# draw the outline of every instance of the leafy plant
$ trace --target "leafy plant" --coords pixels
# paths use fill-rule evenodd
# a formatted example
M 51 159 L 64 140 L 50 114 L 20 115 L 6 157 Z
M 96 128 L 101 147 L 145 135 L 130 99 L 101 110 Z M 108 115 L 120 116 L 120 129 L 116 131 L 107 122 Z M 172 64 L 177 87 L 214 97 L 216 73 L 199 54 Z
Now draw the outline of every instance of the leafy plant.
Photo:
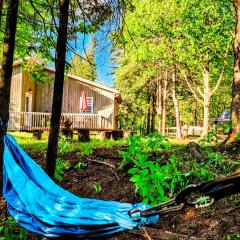
M 185 186 L 186 181 L 185 180 L 185 174 L 183 174 L 177 169 L 174 156 L 171 156 L 168 162 L 161 166 L 159 163 L 148 160 L 147 156 L 145 155 L 133 161 L 135 166 L 128 171 L 129 174 L 134 175 L 129 179 L 134 183 L 136 187 L 136 191 L 143 197 L 143 203 L 149 203 L 153 205 L 157 204 L 157 203 L 166 201 L 169 199 L 168 196 L 172 196 L 176 191 Z
M 238 133 L 237 136 L 237 140 L 240 141 L 240 133 Z
M 80 170 L 81 169 L 83 169 L 88 165 L 82 162 L 79 162 L 75 167 L 75 169 Z
M 93 187 L 94 187 L 96 192 L 98 193 L 102 191 L 102 188 L 100 184 L 101 183 L 95 182 L 93 183 Z
M 83 149 L 76 154 L 79 156 L 89 155 L 93 153 L 93 150 L 90 148 L 85 148 Z
M 232 240 L 238 238 L 236 239 L 240 239 L 240 232 L 237 232 L 233 235 L 228 235 L 226 236 L 226 240 Z
M 65 170 L 69 169 L 70 165 L 70 162 L 69 161 L 65 161 L 60 158 L 57 158 L 56 161 L 56 168 L 54 178 L 59 181 L 61 181 L 63 178 L 63 176 L 65 172 Z
M 69 153 L 69 152 L 73 151 L 73 146 L 65 137 L 61 137 L 59 141 L 59 151 L 58 149 L 59 154 Z
M 137 136 L 131 136 L 128 138 L 128 142 L 129 146 L 128 151 L 118 151 L 120 155 L 122 155 L 123 159 L 120 165 L 119 169 L 122 170 L 127 163 L 135 162 L 133 161 L 135 160 L 148 158 L 150 152 L 155 151 L 159 152 L 165 149 L 169 149 L 170 145 L 169 140 L 165 137 L 161 135 L 155 134 L 157 133 L 153 133 L 145 137 Z
M 1 219 L 0 222 L 0 240 L 19 239 L 24 240 L 28 239 L 29 234 L 22 228 L 20 227 L 19 226 L 16 222 L 12 217 L 7 217 L 7 219 Z

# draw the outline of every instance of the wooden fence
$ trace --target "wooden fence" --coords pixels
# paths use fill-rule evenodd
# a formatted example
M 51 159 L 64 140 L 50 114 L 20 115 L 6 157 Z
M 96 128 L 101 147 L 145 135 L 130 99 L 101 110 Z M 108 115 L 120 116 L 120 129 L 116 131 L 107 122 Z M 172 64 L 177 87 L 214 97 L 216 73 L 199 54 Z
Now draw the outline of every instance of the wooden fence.
M 181 127 L 181 133 L 183 137 L 192 136 L 199 136 L 201 135 L 203 131 L 203 127 L 195 126 L 188 126 L 186 125 Z M 174 127 L 170 127 L 166 128 L 166 135 L 169 136 L 176 136 L 176 129 L 178 128 Z

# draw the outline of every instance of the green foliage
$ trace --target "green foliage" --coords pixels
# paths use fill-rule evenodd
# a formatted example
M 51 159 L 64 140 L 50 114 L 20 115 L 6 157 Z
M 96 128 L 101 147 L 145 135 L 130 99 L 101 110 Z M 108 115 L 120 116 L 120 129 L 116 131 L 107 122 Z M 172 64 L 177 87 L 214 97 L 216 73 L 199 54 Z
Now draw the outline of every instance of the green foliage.
M 59 181 L 61 181 L 63 178 L 63 176 L 65 172 L 65 170 L 69 169 L 70 167 L 71 166 L 69 161 L 65 161 L 60 158 L 57 158 L 56 161 L 56 166 L 54 178 Z
M 83 163 L 84 162 L 79 162 L 79 164 L 78 162 L 74 168 L 78 170 L 79 170 L 83 169 L 87 167 L 87 164 Z
M 54 79 L 54 78 L 50 76 L 47 72 L 44 71 L 45 67 L 48 65 L 48 61 L 40 59 L 41 60 L 36 60 L 36 62 L 32 63 L 33 62 L 28 62 L 28 60 L 25 60 L 25 62 L 24 69 L 27 70 L 30 75 L 32 80 L 38 83 L 43 84 L 47 84 L 53 81 Z
M 100 184 L 101 183 L 95 182 L 94 181 L 93 186 L 94 188 L 97 193 L 100 193 L 102 190 L 102 188 Z
M 61 137 L 58 144 L 59 148 L 58 153 L 61 154 L 68 153 L 73 151 L 73 147 L 69 140 L 66 139 L 66 137 Z
M 94 151 L 90 148 L 85 148 L 83 149 L 79 152 L 77 154 L 78 156 L 91 155 L 93 152 Z
M 12 239 L 17 240 L 25 240 L 29 239 L 29 235 L 24 229 L 20 227 L 12 217 L 7 217 L 7 219 L 0 219 L 0 240 L 8 240 Z
M 238 133 L 237 136 L 237 140 L 240 141 L 240 133 Z
M 134 165 L 128 172 L 129 174 L 134 175 L 129 179 L 136 185 L 136 190 L 143 198 L 143 203 L 149 203 L 153 205 L 167 200 L 168 199 L 166 191 L 168 192 L 168 196 L 172 196 L 177 190 L 185 186 L 185 174 L 182 174 L 178 169 L 175 161 L 175 157 L 171 156 L 166 164 L 161 164 L 157 162 L 150 160 L 150 155 L 153 151 L 158 152 L 162 152 L 162 151 L 170 148 L 170 144 L 167 138 L 157 134 L 153 133 L 146 137 L 134 136 L 129 137 L 129 146 L 128 151 L 118 151 L 123 156 L 123 160 L 119 168 L 121 171 L 128 162 Z
M 128 171 L 128 173 L 134 175 L 130 179 L 130 181 L 134 182 L 136 187 L 136 191 L 143 197 L 143 202 L 153 204 L 151 205 L 156 205 L 157 203 L 167 201 L 168 199 L 167 195 L 172 197 L 175 192 L 185 186 L 185 177 L 177 168 L 175 162 L 175 157 L 171 156 L 168 163 L 161 166 L 160 164 L 149 160 L 146 158 L 139 159 L 134 161 L 135 166 Z
M 95 34 L 93 34 L 91 44 L 89 50 L 85 54 L 83 57 L 77 56 L 79 55 L 74 55 L 72 59 L 70 73 L 89 80 L 96 81 L 97 76 L 97 72 L 95 60 L 96 50 L 96 43 Z
M 219 123 L 213 126 L 215 127 L 210 131 L 208 133 L 206 137 L 202 139 L 198 142 L 202 147 L 210 145 L 217 143 L 220 138 L 219 134 L 227 134 L 230 130 L 232 126 L 232 123 L 230 122 L 226 124 L 221 124 Z
M 59 145 L 59 151 L 61 150 L 61 153 L 76 152 L 79 156 L 83 155 L 87 155 L 91 154 L 94 149 L 104 147 L 111 148 L 115 146 L 119 146 L 126 145 L 126 140 L 116 140 L 118 141 L 110 140 L 104 140 L 104 141 L 97 139 L 93 138 L 92 137 L 90 142 L 79 142 L 76 135 L 74 135 L 73 141 L 69 141 L 65 138 L 60 138 Z M 21 146 L 22 147 L 29 152 L 45 152 L 47 148 L 47 145 L 48 135 L 45 133 L 42 134 L 42 139 L 40 140 L 34 140 L 32 135 L 31 133 L 21 132 L 11 132 L 11 134 L 15 137 L 17 141 Z
M 161 135 L 155 134 L 157 133 L 153 133 L 145 137 L 139 136 L 130 136 L 128 139 L 129 148 L 128 151 L 119 151 L 123 158 L 122 162 L 119 168 L 121 171 L 127 163 L 134 162 L 135 160 L 139 161 L 147 159 L 149 156 L 149 152 L 152 151 L 161 151 L 165 149 L 169 149 L 170 145 L 170 144 L 167 138 Z
M 114 46 L 114 54 L 115 60 L 118 66 L 115 70 L 116 81 L 116 85 L 120 90 L 124 100 L 121 105 L 120 110 L 120 114 L 125 126 L 132 125 L 139 127 L 145 123 L 149 107 L 151 107 L 150 98 L 154 92 L 154 87 L 155 81 L 161 80 L 167 71 L 168 73 L 168 87 L 171 88 L 171 75 L 177 65 L 177 91 L 180 109 L 181 115 L 181 121 L 185 122 L 189 125 L 194 123 L 194 116 L 200 120 L 203 114 L 200 106 L 203 106 L 202 96 L 204 92 L 203 69 L 209 70 L 209 87 L 211 91 L 216 85 L 223 68 L 225 56 L 228 44 L 232 42 L 232 33 L 235 27 L 234 10 L 231 2 L 227 1 L 183 0 L 179 1 L 175 0 L 170 0 L 156 1 L 147 0 L 145 1 L 133 1 L 134 11 L 127 11 L 125 22 L 127 26 L 123 32 L 117 34 L 123 34 L 124 40 L 118 37 L 119 41 Z M 231 47 L 227 59 L 224 77 L 218 90 L 212 94 L 208 94 L 211 108 L 210 118 L 214 117 L 221 111 L 230 106 L 231 92 L 230 86 L 232 79 L 233 52 Z M 179 70 L 180 68 L 189 78 L 195 92 L 200 100 L 197 101 L 188 87 Z M 168 124 L 173 125 L 174 114 L 172 101 L 167 101 Z
M 237 232 L 236 233 L 231 235 L 227 235 L 225 239 L 228 240 L 240 239 L 240 232 L 239 231 Z

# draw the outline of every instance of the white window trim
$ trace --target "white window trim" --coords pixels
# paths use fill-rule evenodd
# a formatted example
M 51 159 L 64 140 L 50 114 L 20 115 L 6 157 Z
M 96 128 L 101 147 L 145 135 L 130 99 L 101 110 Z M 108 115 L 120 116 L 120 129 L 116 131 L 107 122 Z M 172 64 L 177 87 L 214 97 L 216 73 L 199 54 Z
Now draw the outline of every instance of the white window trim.
M 86 97 L 88 102 L 88 99 L 91 99 L 91 107 L 90 105 L 91 112 L 82 112 L 80 108 L 80 113 L 85 114 L 93 114 L 93 110 L 94 98 L 92 97 Z M 81 100 L 82 102 L 82 97 L 80 97 L 80 105 L 81 107 L 82 103 Z

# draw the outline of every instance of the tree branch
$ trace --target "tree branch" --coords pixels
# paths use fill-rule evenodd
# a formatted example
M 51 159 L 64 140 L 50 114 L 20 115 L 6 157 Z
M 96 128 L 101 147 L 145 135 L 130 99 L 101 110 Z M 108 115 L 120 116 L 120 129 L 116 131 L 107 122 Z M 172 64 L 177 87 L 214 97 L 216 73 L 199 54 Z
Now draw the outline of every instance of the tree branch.
M 196 100 L 202 104 L 203 104 L 203 102 L 197 95 L 197 94 L 192 87 L 189 81 L 188 80 L 187 76 L 185 74 L 178 65 L 177 67 L 180 71 L 184 78 L 190 90 L 193 94 Z
M 215 86 L 210 93 L 210 96 L 212 96 L 216 91 L 218 89 L 223 78 L 224 77 L 225 69 L 227 62 L 228 58 L 227 58 L 230 48 L 231 39 L 228 43 L 224 57 L 224 61 L 221 73 L 217 82 Z

